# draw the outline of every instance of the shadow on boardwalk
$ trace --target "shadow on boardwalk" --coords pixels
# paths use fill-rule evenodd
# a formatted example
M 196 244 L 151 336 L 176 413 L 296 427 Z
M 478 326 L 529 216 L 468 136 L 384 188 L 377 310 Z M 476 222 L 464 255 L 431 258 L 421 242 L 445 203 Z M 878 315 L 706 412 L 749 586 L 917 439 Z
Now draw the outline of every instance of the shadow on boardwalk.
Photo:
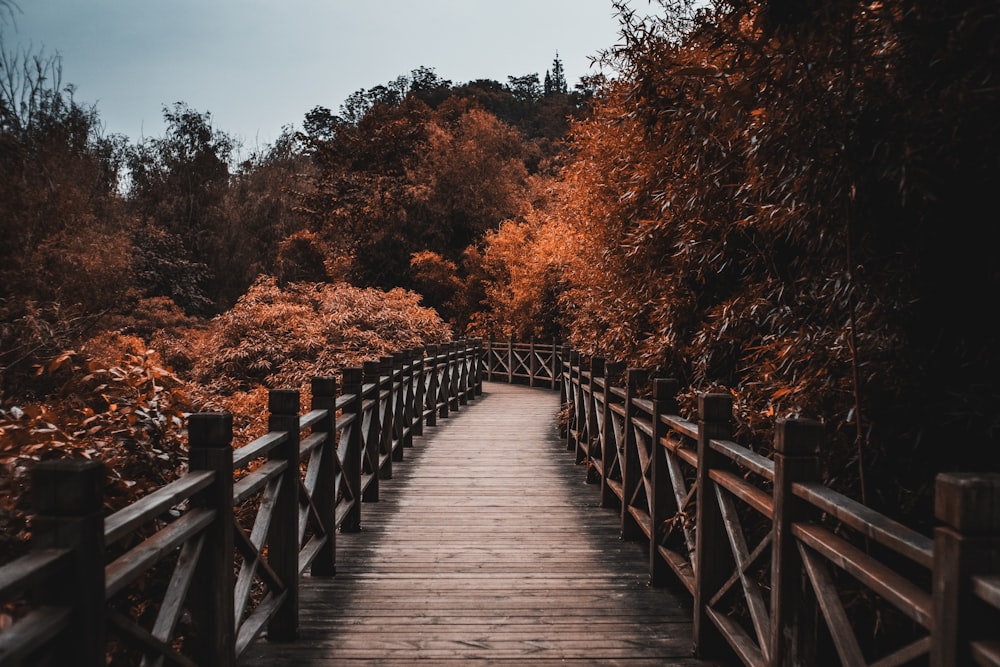
M 432 428 L 405 453 L 407 461 L 394 467 L 394 479 L 382 486 L 380 502 L 362 506 L 362 533 L 338 535 L 338 575 L 333 579 L 304 578 L 300 594 L 300 640 L 290 643 L 258 641 L 239 663 L 247 667 L 281 667 L 295 665 L 458 665 L 471 663 L 513 665 L 710 665 L 691 658 L 690 603 L 667 590 L 647 587 L 645 551 L 641 544 L 620 542 L 617 513 L 597 507 L 599 499 L 558 439 L 554 421 L 560 397 L 551 391 L 486 382 L 483 396 Z

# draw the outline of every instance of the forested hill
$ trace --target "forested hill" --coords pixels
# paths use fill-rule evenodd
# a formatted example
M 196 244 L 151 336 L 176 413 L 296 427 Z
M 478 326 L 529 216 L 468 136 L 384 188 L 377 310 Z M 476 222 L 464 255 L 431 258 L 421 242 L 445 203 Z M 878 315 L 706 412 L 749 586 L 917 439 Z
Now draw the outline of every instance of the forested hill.
M 886 2 L 754 0 L 704 3 L 658 0 L 652 17 L 617 1 L 622 38 L 604 54 L 605 74 L 569 85 L 558 57 L 542 73 L 453 84 L 426 67 L 351 95 L 335 112 L 320 103 L 272 146 L 247 156 L 208 113 L 180 104 L 165 109 L 166 133 L 138 144 L 100 134 L 100 115 L 58 84 L 58 60 L 6 54 L 13 74 L 0 83 L 0 347 L 4 484 L 16 488 L 18 465 L 41 456 L 136 446 L 176 451 L 175 412 L 207 406 L 239 410 L 285 373 L 296 380 L 378 352 L 401 336 L 408 346 L 463 334 L 567 339 L 577 349 L 681 379 L 687 412 L 697 391 L 726 390 L 734 397 L 739 437 L 766 454 L 774 418 L 798 414 L 822 420 L 832 443 L 823 454 L 826 482 L 901 517 L 927 502 L 938 470 L 998 470 L 998 329 L 989 323 L 1000 281 L 993 196 L 999 176 L 1000 10 L 995 0 L 891 0 Z M 133 368 L 168 378 L 171 397 L 116 378 Z

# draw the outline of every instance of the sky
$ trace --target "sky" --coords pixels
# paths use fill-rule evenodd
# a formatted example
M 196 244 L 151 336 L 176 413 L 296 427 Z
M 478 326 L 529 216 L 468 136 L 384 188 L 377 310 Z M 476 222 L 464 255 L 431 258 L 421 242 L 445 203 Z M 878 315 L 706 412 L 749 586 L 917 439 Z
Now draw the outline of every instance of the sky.
M 87 0 L 13 0 L 17 8 L 2 26 L 3 49 L 24 48 L 62 57 L 62 83 L 76 86 L 75 100 L 96 106 L 106 134 L 124 134 L 132 141 L 163 135 L 162 108 L 181 101 L 197 111 L 211 113 L 213 126 L 239 140 L 248 152 L 272 143 L 286 125 L 299 129 L 306 112 L 319 105 L 336 111 L 350 93 L 388 82 L 419 67 L 432 67 L 439 76 L 456 84 L 483 78 L 507 83 L 507 77 L 535 73 L 542 79 L 558 53 L 571 88 L 582 76 L 600 72 L 590 59 L 619 41 L 619 25 L 611 0 Z

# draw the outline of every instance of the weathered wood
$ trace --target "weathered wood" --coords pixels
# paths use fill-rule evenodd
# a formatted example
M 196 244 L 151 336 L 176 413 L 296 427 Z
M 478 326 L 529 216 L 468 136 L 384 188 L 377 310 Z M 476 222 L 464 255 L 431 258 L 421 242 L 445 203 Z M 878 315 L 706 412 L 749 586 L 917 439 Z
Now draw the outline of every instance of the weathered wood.
M 819 606 L 822 612 L 841 663 L 845 667 L 865 667 L 866 662 L 842 603 L 837 592 L 836 586 L 823 559 L 815 555 L 800 543 L 798 549 L 805 570 L 815 592 Z
M 196 473 L 192 472 L 187 474 L 105 518 L 104 523 L 104 534 L 105 544 L 113 544 L 142 525 L 162 515 L 175 506 L 184 501 L 213 482 L 214 476 L 211 472 L 205 471 Z
M 205 540 L 204 533 L 184 544 L 179 555 L 166 592 L 150 634 L 160 642 L 169 643 L 175 632 L 176 626 L 183 612 L 190 587 L 193 582 L 196 568 L 201 555 Z M 145 655 L 139 667 L 159 667 L 163 662 L 162 657 Z
M 795 483 L 791 489 L 796 495 L 826 513 L 875 541 L 927 568 L 931 568 L 933 563 L 933 541 L 925 536 L 869 508 L 854 500 L 825 487 L 819 482 Z
M 104 534 L 102 510 L 105 467 L 96 461 L 56 460 L 40 462 L 31 472 L 32 498 L 36 514 L 32 524 L 32 547 L 40 549 L 70 549 L 73 553 L 70 566 L 61 570 L 58 576 L 37 589 L 37 602 L 43 606 L 67 608 L 71 611 L 70 622 L 62 640 L 53 645 L 55 664 L 76 664 L 95 667 L 104 664 L 104 647 L 107 625 L 104 601 Z
M 440 380 L 438 366 L 438 345 L 427 345 L 425 364 L 425 372 L 427 376 L 427 389 L 425 393 L 425 399 L 424 412 L 427 426 L 436 426 L 438 398 L 440 389 L 439 384 Z
M 698 440 L 697 449 L 698 463 L 695 483 L 697 490 L 696 523 L 696 545 L 693 565 L 695 580 L 694 603 L 694 638 L 696 655 L 703 658 L 718 657 L 723 649 L 722 635 L 709 616 L 709 600 L 726 579 L 726 538 L 718 505 L 713 492 L 710 472 L 721 456 L 710 447 L 711 439 L 730 439 L 732 427 L 732 397 L 728 394 L 699 394 L 698 399 Z
M 288 436 L 283 443 L 269 452 L 270 459 L 284 461 L 287 465 L 281 476 L 282 480 L 275 498 L 274 514 L 268 530 L 267 549 L 269 563 L 284 585 L 284 600 L 267 627 L 267 640 L 280 642 L 294 640 L 298 633 L 298 566 L 299 542 L 298 538 L 299 500 L 299 452 L 300 430 L 299 425 L 300 395 L 298 390 L 284 389 L 271 389 L 268 398 L 268 429 L 272 432 L 284 431 Z
M 60 572 L 69 565 L 72 558 L 72 551 L 67 548 L 38 548 L 15 560 L 0 567 L 0 600 L 11 600 L 44 582 L 58 577 Z
M 233 491 L 233 500 L 234 506 L 241 503 L 259 491 L 271 480 L 283 474 L 287 466 L 287 462 L 280 460 L 268 460 L 253 471 L 247 474 L 234 484 Z
M 313 434 L 321 437 L 322 443 L 318 449 L 312 453 L 312 457 L 319 456 L 319 463 L 316 467 L 316 479 L 311 499 L 318 515 L 321 526 L 316 530 L 326 538 L 322 547 L 313 559 L 311 565 L 311 576 L 333 576 L 336 572 L 336 495 L 335 481 L 338 470 L 336 451 L 335 415 L 337 388 L 336 377 L 319 377 L 313 379 L 311 385 L 312 411 L 325 411 L 323 419 L 317 421 L 312 427 Z
M 149 569 L 187 541 L 203 532 L 215 519 L 215 509 L 202 507 L 193 509 L 126 552 L 116 559 L 106 567 L 105 595 L 109 600 Z
M 251 461 L 262 456 L 283 442 L 286 436 L 283 432 L 269 432 L 234 451 L 234 469 L 242 469 L 248 465 Z
M 358 532 L 361 526 L 361 499 L 363 444 L 362 394 L 363 368 L 345 368 L 342 373 L 345 393 L 354 397 L 342 409 L 345 414 L 353 417 L 353 421 L 349 424 L 347 432 L 341 432 L 340 437 L 342 443 L 338 450 L 344 452 L 339 456 L 343 475 L 343 482 L 346 488 L 341 491 L 348 493 L 353 501 L 349 509 L 340 521 L 341 532 Z
M 640 537 L 641 529 L 628 510 L 630 502 L 642 481 L 642 469 L 637 449 L 636 437 L 630 420 L 638 413 L 631 401 L 638 397 L 641 387 L 647 382 L 648 374 L 644 369 L 630 368 L 626 372 L 626 390 L 624 402 L 625 414 L 621 467 L 623 496 L 621 518 L 621 536 L 625 541 Z
M 203 543 L 188 596 L 194 629 L 185 639 L 185 650 L 197 664 L 214 664 L 227 667 L 235 664 L 234 640 L 235 636 L 233 552 L 233 475 L 232 416 L 227 413 L 198 413 L 188 418 L 189 466 L 192 471 L 212 471 L 216 477 L 213 484 L 193 497 L 191 506 L 214 512 L 214 520 L 203 533 Z
M 20 665 L 23 660 L 31 659 L 35 653 L 45 646 L 60 647 L 64 650 L 70 649 L 66 641 L 55 643 L 58 638 L 71 624 L 73 617 L 73 610 L 68 607 L 61 607 L 42 606 L 28 613 L 16 623 L 0 632 L 0 664 Z M 81 667 L 97 666 L 104 663 L 83 662 L 78 653 L 76 659 Z
M 741 584 L 757 640 L 757 644 L 765 662 L 769 659 L 770 619 L 759 582 L 748 575 L 747 570 L 753 561 L 733 498 L 716 483 L 715 490 L 722 520 L 729 542 L 730 548 L 734 558 L 735 572 Z
M 379 498 L 379 491 L 383 456 L 382 437 L 383 439 L 381 397 L 380 364 L 374 361 L 365 361 L 363 365 L 364 384 L 371 387 L 371 398 L 363 404 L 363 420 L 364 462 L 363 471 L 371 473 L 370 483 L 363 490 L 362 497 L 365 502 L 377 502 Z
M 792 525 L 792 532 L 795 537 L 838 567 L 853 576 L 918 624 L 928 629 L 933 625 L 931 595 L 892 569 L 873 558 L 864 551 L 820 526 L 806 523 Z
M 996 608 L 992 614 L 976 613 L 974 603 L 973 580 L 977 575 L 994 574 L 1000 570 L 1000 474 L 995 473 L 943 474 L 937 476 L 935 494 L 935 516 L 942 524 L 934 529 L 933 605 L 935 622 L 932 631 L 931 666 L 948 667 L 970 664 L 973 660 L 971 643 L 976 640 L 996 640 L 999 621 Z
M 811 419 L 778 420 L 775 433 L 771 579 L 771 665 L 790 667 L 815 663 L 815 644 L 818 610 L 815 597 L 808 585 L 792 528 L 795 522 L 806 520 L 811 512 L 809 506 L 792 493 L 792 484 L 815 481 L 819 475 L 816 453 L 824 438 L 823 425 Z
M 622 401 L 610 391 L 611 381 L 607 380 L 604 384 L 603 395 L 601 402 L 601 430 L 600 434 L 601 442 L 601 471 L 600 488 L 601 506 L 605 508 L 615 508 L 620 509 L 620 502 L 612 486 L 610 477 L 615 469 L 620 471 L 618 441 L 616 435 L 615 416 L 612 410 L 612 406 Z M 621 366 L 615 365 L 612 370 L 619 371 Z
M 284 665 L 365 664 L 495 664 L 503 660 L 512 665 L 706 665 L 690 657 L 690 604 L 665 590 L 647 587 L 646 546 L 617 540 L 618 513 L 599 510 L 596 490 L 581 483 L 571 457 L 560 457 L 555 420 L 558 397 L 538 389 L 489 383 L 483 394 L 459 419 L 446 420 L 420 440 L 391 483 L 384 486 L 381 502 L 366 507 L 366 531 L 340 537 L 336 579 L 303 579 L 301 640 L 278 647 L 262 643 L 251 645 L 242 662 L 247 667 Z M 531 484 L 524 484 L 525 471 L 530 471 Z

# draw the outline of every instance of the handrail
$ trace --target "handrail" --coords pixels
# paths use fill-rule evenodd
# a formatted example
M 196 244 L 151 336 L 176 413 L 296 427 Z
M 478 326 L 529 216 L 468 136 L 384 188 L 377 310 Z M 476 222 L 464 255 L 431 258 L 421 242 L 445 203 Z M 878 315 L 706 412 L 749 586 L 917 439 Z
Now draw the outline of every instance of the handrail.
M 266 629 L 269 640 L 294 640 L 298 623 L 298 579 L 308 569 L 315 576 L 333 576 L 336 564 L 336 534 L 360 529 L 363 503 L 378 501 L 379 484 L 392 476 L 392 463 L 401 461 L 414 436 L 482 394 L 483 345 L 476 338 L 387 355 L 360 368 L 344 368 L 342 388 L 332 376 L 312 380 L 312 406 L 302 412 L 297 390 L 271 390 L 268 401 L 268 432 L 233 451 L 232 417 L 225 413 L 200 413 L 189 416 L 189 472 L 105 518 L 101 512 L 104 466 L 94 461 L 56 461 L 39 463 L 31 473 L 35 509 L 31 553 L 0 567 L 0 604 L 16 603 L 20 610 L 11 627 L 0 631 L 0 665 L 10 660 L 85 665 L 105 665 L 107 638 L 131 647 L 144 664 L 235 665 L 239 655 Z M 184 615 L 197 630 L 177 649 L 177 632 Z M 151 623 L 133 609 L 136 602 L 155 613 Z M 149 578 L 153 572 L 169 572 L 169 582 Z
M 823 426 L 805 419 L 776 421 L 774 454 L 768 458 L 733 441 L 732 400 L 728 394 L 700 394 L 695 421 L 677 415 L 678 382 L 662 379 L 649 380 L 642 369 L 623 369 L 565 346 L 490 340 L 486 347 L 487 378 L 497 381 L 554 386 L 562 394 L 566 446 L 601 492 L 601 506 L 620 513 L 621 538 L 648 542 L 650 582 L 659 586 L 674 576 L 693 594 L 696 655 L 719 658 L 718 647 L 728 643 L 732 655 L 747 664 L 785 665 L 812 662 L 802 651 L 816 651 L 816 645 L 789 645 L 786 637 L 818 637 L 817 628 L 804 625 L 810 617 L 826 625 L 835 653 L 843 664 L 901 664 L 928 655 L 932 665 L 1000 664 L 1000 567 L 995 556 L 1000 550 L 1000 474 L 944 474 L 937 476 L 935 536 L 924 535 L 820 483 L 816 453 L 823 439 Z M 844 572 L 866 598 L 881 599 L 879 612 L 913 620 L 909 637 L 890 650 L 862 645 L 875 629 L 853 628 L 840 596 L 844 579 L 834 574 Z M 526 354 L 553 355 L 556 371 L 529 374 Z M 808 581 L 810 596 L 801 589 L 801 581 Z
M 774 428 L 774 451 L 769 457 L 736 443 L 730 394 L 699 394 L 696 418 L 681 417 L 678 406 L 679 383 L 581 354 L 565 345 L 475 340 L 401 352 L 343 371 L 342 379 L 315 378 L 310 409 L 300 410 L 298 390 L 273 390 L 269 397 L 269 431 L 234 452 L 230 415 L 206 412 L 189 417 L 190 472 L 106 518 L 99 491 L 103 468 L 95 462 L 44 462 L 32 470 L 35 551 L 0 568 L 0 603 L 18 602 L 26 611 L 0 637 L 0 657 L 90 665 L 103 664 L 109 633 L 150 661 L 229 666 L 266 629 L 269 640 L 294 639 L 298 621 L 298 579 L 308 569 L 315 577 L 335 574 L 337 533 L 360 530 L 364 504 L 374 501 L 414 438 L 482 393 L 482 379 L 559 389 L 564 406 L 566 447 L 600 491 L 601 506 L 619 514 L 621 539 L 646 541 L 651 584 L 664 585 L 673 576 L 692 594 L 696 654 L 716 658 L 722 645 L 747 664 L 804 664 L 817 645 L 788 643 L 785 638 L 828 636 L 842 664 L 899 664 L 928 655 L 930 665 L 997 664 L 1000 654 L 1000 576 L 995 556 L 1000 549 L 1000 474 L 941 474 L 937 480 L 934 536 L 924 535 L 820 483 L 816 453 L 823 440 L 823 426 L 807 419 L 778 420 Z M 854 593 L 880 601 L 878 610 L 913 621 L 895 647 L 875 653 L 863 640 L 873 629 L 854 628 L 842 600 L 846 580 Z M 172 571 L 151 625 L 124 613 L 145 577 L 172 565 Z M 178 624 L 185 611 L 200 631 L 175 648 Z M 806 625 L 817 618 L 827 631 Z

